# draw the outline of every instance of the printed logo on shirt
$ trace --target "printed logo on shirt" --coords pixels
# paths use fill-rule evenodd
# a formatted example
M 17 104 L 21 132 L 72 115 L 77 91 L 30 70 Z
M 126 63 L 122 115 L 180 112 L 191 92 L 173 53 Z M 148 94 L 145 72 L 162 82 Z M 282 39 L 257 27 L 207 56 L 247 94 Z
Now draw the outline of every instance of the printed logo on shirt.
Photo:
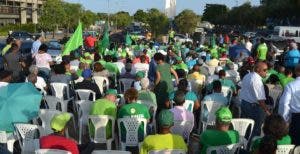
M 130 109 L 131 114 L 133 114 L 137 111 L 133 108 Z

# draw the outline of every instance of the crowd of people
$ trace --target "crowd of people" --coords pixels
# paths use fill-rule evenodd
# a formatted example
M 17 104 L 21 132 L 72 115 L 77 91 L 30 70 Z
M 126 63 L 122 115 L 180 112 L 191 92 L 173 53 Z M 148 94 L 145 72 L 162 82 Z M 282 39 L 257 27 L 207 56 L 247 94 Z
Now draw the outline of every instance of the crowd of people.
M 213 36 L 202 44 L 197 41 L 182 43 L 172 40 L 167 44 L 160 44 L 154 41 L 136 41 L 133 45 L 113 44 L 104 51 L 98 51 L 96 39 L 91 36 L 86 37 L 85 45 L 88 50 L 76 50 L 69 55 L 63 56 L 61 63 L 55 62 L 47 52 L 48 48 L 44 43 L 43 37 L 38 37 L 32 46 L 30 60 L 22 57 L 20 50 L 21 41 L 8 38 L 6 47 L 2 50 L 1 54 L 4 60 L 4 67 L 0 73 L 0 88 L 19 82 L 31 82 L 44 96 L 53 94 L 50 83 L 64 83 L 69 85 L 69 94 L 76 97 L 75 90 L 80 89 L 87 89 L 96 93 L 96 99 L 90 109 L 89 115 L 109 115 L 116 119 L 125 118 L 143 118 L 147 120 L 147 124 L 142 124 L 138 131 L 138 141 L 142 143 L 139 153 L 144 154 L 148 153 L 152 150 L 180 149 L 186 152 L 193 152 L 206 153 L 209 147 L 239 143 L 241 139 L 238 131 L 230 129 L 232 118 L 246 118 L 255 120 L 252 135 L 247 137 L 249 143 L 240 152 L 261 154 L 266 153 L 275 153 L 278 145 L 285 145 L 289 144 L 300 145 L 300 67 L 299 63 L 300 55 L 297 44 L 293 41 L 288 41 L 284 52 L 279 54 L 271 42 L 267 42 L 263 39 L 252 41 L 248 38 L 240 37 L 234 39 L 222 34 L 217 37 Z M 73 140 L 65 136 L 65 131 L 70 118 L 69 114 L 64 112 L 53 117 L 50 124 L 54 133 L 40 138 L 40 148 L 49 148 L 67 150 L 73 154 L 91 152 L 95 145 L 89 142 L 85 146 L 79 145 Z M 203 103 L 209 101 L 220 104 L 220 108 L 215 113 L 215 125 L 207 128 L 198 135 L 196 130 L 202 130 L 200 123 L 210 113 Z M 176 121 L 191 121 L 193 127 L 190 133 L 195 135 L 186 135 L 176 134 L 171 130 Z M 93 79 L 98 76 L 109 79 L 109 88 L 102 90 Z M 233 55 L 229 52 L 237 46 L 242 46 L 248 49 L 247 53 L 241 52 Z M 131 79 L 130 88 L 126 89 L 118 81 L 122 79 Z M 105 132 L 109 139 L 115 129 L 109 122 Z M 126 129 L 121 125 L 120 143 L 126 141 Z M 158 108 L 155 113 L 153 108 L 148 108 L 142 101 L 150 102 Z M 199 148 L 196 150 L 188 143 L 199 140 Z M 149 125 L 155 119 L 157 129 L 151 129 Z M 192 101 L 193 105 L 185 107 L 186 100 Z M 142 129 L 144 125 L 147 125 L 147 135 Z M 89 128 L 88 133 L 95 133 L 95 130 Z M 68 108 L 68 112 L 75 112 L 72 108 Z M 48 108 L 42 104 L 41 108 Z

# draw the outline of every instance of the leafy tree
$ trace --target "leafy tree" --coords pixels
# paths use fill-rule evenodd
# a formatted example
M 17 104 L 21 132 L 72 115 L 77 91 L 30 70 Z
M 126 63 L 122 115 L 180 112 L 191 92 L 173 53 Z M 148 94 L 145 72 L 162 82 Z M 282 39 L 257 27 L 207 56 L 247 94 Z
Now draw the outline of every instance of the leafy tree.
M 60 0 L 46 0 L 43 5 L 42 9 L 41 18 L 39 18 L 41 25 L 47 29 L 53 31 L 53 36 L 54 38 L 55 30 L 57 27 L 62 25 L 66 19 L 66 14 L 64 10 L 62 1 Z
M 149 10 L 147 14 L 148 14 L 148 19 L 147 23 L 149 24 L 151 31 L 155 38 L 158 35 L 166 32 L 168 27 L 169 22 L 167 16 L 159 11 L 158 9 L 153 8 Z
M 215 24 L 225 24 L 223 23 L 226 19 L 223 18 L 227 16 L 226 15 L 229 11 L 229 10 L 226 5 L 214 4 L 206 4 L 203 15 L 202 19 L 204 20 L 202 21 L 207 21 L 211 22 Z
M 63 5 L 63 7 L 67 17 L 64 21 L 64 28 L 67 28 L 68 33 L 70 28 L 72 29 L 75 29 L 78 24 L 78 22 L 81 16 L 82 16 L 83 8 L 81 4 L 77 4 L 64 2 Z
M 97 15 L 93 12 L 89 10 L 85 10 L 87 11 L 83 11 L 81 20 L 84 26 L 84 27 L 88 27 L 93 24 L 94 24 L 97 19 Z
M 126 26 L 130 25 L 131 21 L 132 23 L 132 18 L 128 12 L 120 11 L 121 12 L 116 12 L 118 13 L 114 14 L 112 18 L 113 18 L 113 21 L 116 21 L 116 25 L 121 28 L 125 28 Z
M 134 20 L 137 21 L 144 23 L 147 23 L 148 17 L 147 12 L 143 12 L 145 11 L 139 9 L 139 11 L 138 9 L 134 15 Z
M 191 10 L 183 10 L 182 12 L 175 17 L 175 23 L 177 27 L 178 28 L 180 33 L 193 33 L 194 31 L 197 26 L 197 24 L 200 20 L 200 18 Z

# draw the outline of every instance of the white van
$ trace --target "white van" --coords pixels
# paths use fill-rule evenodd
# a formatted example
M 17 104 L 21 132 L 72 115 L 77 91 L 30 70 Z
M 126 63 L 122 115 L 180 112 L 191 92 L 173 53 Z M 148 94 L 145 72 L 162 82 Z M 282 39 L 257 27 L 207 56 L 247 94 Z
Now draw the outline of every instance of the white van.
M 284 40 L 288 39 L 292 39 L 296 41 L 298 43 L 300 43 L 300 27 L 283 26 L 278 26 L 274 27 L 274 34 L 272 35 L 276 36 L 280 36 L 279 37 L 284 39 Z

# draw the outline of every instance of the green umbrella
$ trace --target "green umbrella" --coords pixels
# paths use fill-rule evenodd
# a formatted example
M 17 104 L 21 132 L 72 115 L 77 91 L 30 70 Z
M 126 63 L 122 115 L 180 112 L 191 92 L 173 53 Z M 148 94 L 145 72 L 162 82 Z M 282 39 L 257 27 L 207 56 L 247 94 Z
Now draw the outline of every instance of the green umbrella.
M 30 83 L 13 83 L 9 84 L 5 87 L 1 87 L 0 90 L 0 130 L 4 131 L 11 132 L 14 130 L 13 123 L 23 122 L 28 122 L 34 118 L 38 116 L 39 109 L 42 96 L 36 88 Z

